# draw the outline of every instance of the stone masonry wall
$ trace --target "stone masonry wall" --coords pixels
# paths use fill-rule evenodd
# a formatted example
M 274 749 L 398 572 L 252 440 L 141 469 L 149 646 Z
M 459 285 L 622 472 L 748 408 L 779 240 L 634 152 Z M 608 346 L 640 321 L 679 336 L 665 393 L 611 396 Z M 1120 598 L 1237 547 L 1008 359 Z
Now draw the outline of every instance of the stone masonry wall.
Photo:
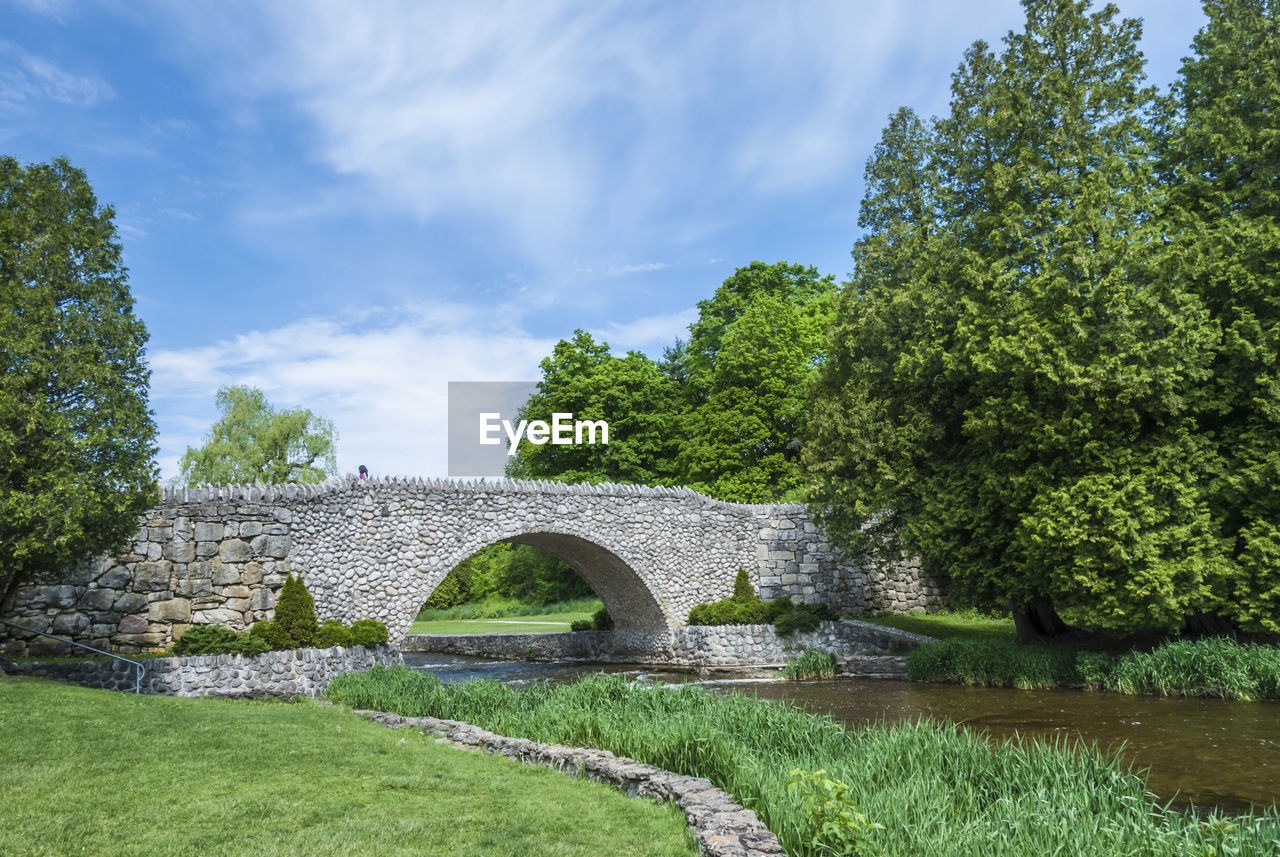
M 374 646 L 268 652 L 254 656 L 228 655 L 143 659 L 142 693 L 173 696 L 266 697 L 320 696 L 333 678 L 344 673 L 363 671 L 374 665 L 395 665 L 403 663 L 398 649 L 386 646 Z M 10 663 L 6 667 L 10 674 L 49 678 L 93 688 L 134 691 L 138 671 L 128 663 L 113 661 L 97 661 L 42 663 L 37 661 Z
M 813 649 L 836 655 L 838 660 L 902 654 L 930 639 L 922 636 L 853 620 L 822 622 L 816 630 L 780 637 L 772 625 L 693 626 L 675 629 L 668 634 L 643 636 L 605 631 L 463 635 L 412 635 L 405 638 L 403 651 L 513 658 L 542 661 L 577 661 L 607 663 L 641 663 L 696 667 L 762 667 L 781 666 L 805 650 Z
M 165 489 L 162 503 L 143 517 L 130 553 L 87 563 L 50 581 L 21 587 L 3 617 L 35 629 L 126 653 L 163 649 L 193 624 L 220 624 L 240 631 L 273 614 L 276 597 L 288 571 L 303 573 L 321 619 L 375 618 L 387 623 L 393 643 L 402 638 L 430 593 L 457 564 L 483 547 L 503 540 L 533 545 L 568 561 L 601 597 L 619 628 L 658 634 L 682 627 L 693 605 L 729 596 L 738 567 L 747 569 L 763 597 L 827 603 L 844 612 L 930 610 L 943 605 L 941 584 L 907 563 L 881 570 L 861 558 L 840 556 L 802 506 L 741 505 L 714 500 L 687 489 L 501 481 L 492 483 L 343 477 L 320 485 L 246 486 Z M 58 645 L 0 627 L 0 647 L 19 654 L 59 651 Z

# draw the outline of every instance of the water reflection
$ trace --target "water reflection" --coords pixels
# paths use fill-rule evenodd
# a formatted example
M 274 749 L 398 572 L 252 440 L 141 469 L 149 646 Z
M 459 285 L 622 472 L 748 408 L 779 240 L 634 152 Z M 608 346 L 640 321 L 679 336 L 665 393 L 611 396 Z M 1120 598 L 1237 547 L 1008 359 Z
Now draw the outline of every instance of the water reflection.
M 798 683 L 754 677 L 701 677 L 686 673 L 635 666 L 531 663 L 428 654 L 405 654 L 406 664 L 433 672 L 446 682 L 486 677 L 514 685 L 539 681 L 568 682 L 595 672 L 619 673 L 634 680 L 650 682 L 697 682 L 716 692 L 740 692 L 766 699 L 789 699 L 815 713 L 827 713 L 849 725 L 910 720 L 929 715 L 986 731 L 999 740 L 1019 734 L 1123 748 L 1123 755 L 1137 768 L 1147 768 L 1149 787 L 1162 798 L 1241 811 L 1252 803 L 1269 805 L 1280 802 L 1280 701 L 1249 703 L 1207 699 L 1166 698 L 1071 691 L 1024 691 L 861 679 Z

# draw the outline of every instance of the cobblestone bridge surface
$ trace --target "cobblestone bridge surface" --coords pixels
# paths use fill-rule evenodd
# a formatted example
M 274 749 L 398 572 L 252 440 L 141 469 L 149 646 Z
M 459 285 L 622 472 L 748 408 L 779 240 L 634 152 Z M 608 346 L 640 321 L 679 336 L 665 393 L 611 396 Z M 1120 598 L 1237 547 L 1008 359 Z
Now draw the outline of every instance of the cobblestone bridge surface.
M 314 596 L 320 618 L 375 618 L 387 623 L 393 643 L 402 640 L 425 599 L 458 563 L 487 545 L 505 541 L 535 546 L 567 561 L 593 587 L 621 629 L 661 634 L 684 626 L 690 607 L 730 595 L 737 568 L 746 568 L 762 597 L 828 603 L 842 612 L 926 610 L 942 605 L 941 586 L 910 562 L 881 568 L 860 557 L 841 556 L 802 505 L 743 505 L 714 500 L 687 489 L 508 481 L 476 482 L 392 478 L 364 480 L 344 476 L 319 485 L 225 486 L 164 490 L 162 502 L 143 517 L 131 551 L 123 556 L 101 558 L 56 575 L 57 581 L 23 586 L 4 613 L 14 621 L 104 648 L 135 652 L 166 646 L 193 624 L 222 624 L 239 630 L 270 616 L 287 572 L 301 572 Z M 42 646 L 0 626 L 0 646 L 19 654 Z

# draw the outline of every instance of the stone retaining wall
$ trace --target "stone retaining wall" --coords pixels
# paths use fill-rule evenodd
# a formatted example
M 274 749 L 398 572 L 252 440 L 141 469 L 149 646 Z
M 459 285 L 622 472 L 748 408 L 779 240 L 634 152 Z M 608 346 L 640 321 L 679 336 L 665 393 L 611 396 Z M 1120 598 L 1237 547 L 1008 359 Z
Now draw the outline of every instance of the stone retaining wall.
M 215 655 L 141 659 L 144 668 L 141 689 L 143 693 L 188 697 L 269 697 L 320 696 L 336 675 L 365 670 L 374 665 L 396 665 L 402 663 L 399 650 L 391 646 L 354 647 L 270 652 L 254 656 Z M 131 664 L 112 660 L 71 662 L 11 662 L 6 665 L 9 674 L 48 678 L 94 688 L 134 691 L 137 671 Z
M 776 836 L 761 823 L 755 813 L 736 803 L 730 795 L 706 779 L 680 775 L 602 750 L 573 748 L 502 736 L 463 722 L 425 717 L 416 718 L 378 712 L 356 711 L 360 715 L 392 728 L 416 728 L 428 734 L 439 734 L 455 746 L 503 756 L 527 764 L 553 768 L 572 776 L 581 776 L 620 788 L 629 795 L 661 802 L 674 801 L 681 807 L 704 855 L 711 857 L 786 857 Z
M 469 635 L 407 635 L 402 645 L 405 651 L 481 656 L 541 661 L 574 661 L 612 663 L 635 663 L 695 667 L 736 667 L 781 666 L 804 650 L 814 649 L 835 654 L 838 660 L 900 654 L 930 640 L 926 637 L 854 620 L 822 622 L 816 630 L 781 637 L 772 625 L 692 626 L 652 635 L 620 631 L 589 631 L 554 633 L 504 633 Z

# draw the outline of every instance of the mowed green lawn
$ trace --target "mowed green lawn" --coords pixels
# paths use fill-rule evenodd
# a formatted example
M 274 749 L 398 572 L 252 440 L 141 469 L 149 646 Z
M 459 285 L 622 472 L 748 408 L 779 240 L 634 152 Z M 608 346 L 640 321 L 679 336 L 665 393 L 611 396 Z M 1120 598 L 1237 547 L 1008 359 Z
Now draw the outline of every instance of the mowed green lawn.
M 37 679 L 11 678 L 0 681 L 0 854 L 39 857 L 54 855 L 189 857 L 193 855 L 377 855 L 558 855 L 648 854 L 690 856 L 698 851 L 677 808 L 626 797 L 614 789 L 501 758 L 459 751 L 410 730 L 390 730 L 326 706 L 141 696 L 85 689 Z
M 571 622 L 581 619 L 590 620 L 594 611 L 572 611 L 534 615 L 517 615 L 494 619 L 457 619 L 415 620 L 409 633 L 414 634 L 458 634 L 554 632 L 569 631 Z

